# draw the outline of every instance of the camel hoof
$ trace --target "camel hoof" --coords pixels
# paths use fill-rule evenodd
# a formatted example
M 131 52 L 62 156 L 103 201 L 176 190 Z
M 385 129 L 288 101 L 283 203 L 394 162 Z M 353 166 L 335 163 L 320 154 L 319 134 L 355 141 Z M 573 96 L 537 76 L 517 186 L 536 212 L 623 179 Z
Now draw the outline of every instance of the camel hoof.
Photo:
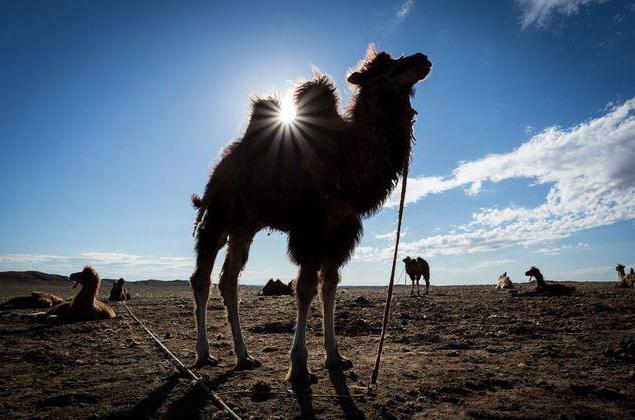
M 333 370 L 346 370 L 350 369 L 354 366 L 353 365 L 352 361 L 340 356 L 340 358 L 338 359 L 330 360 L 326 359 L 325 365 L 326 369 Z
M 261 362 L 256 359 L 251 357 L 252 356 L 249 356 L 244 359 L 237 362 L 235 366 L 235 370 L 251 370 L 259 367 L 262 365 Z
M 198 369 L 203 367 L 206 366 L 216 366 L 220 363 L 218 359 L 208 355 L 207 356 L 199 358 L 197 358 L 197 360 L 194 366 L 194 368 Z
M 290 369 L 285 378 L 294 388 L 306 388 L 313 384 L 317 384 L 318 380 L 316 375 L 308 371 L 301 373 L 295 373 Z

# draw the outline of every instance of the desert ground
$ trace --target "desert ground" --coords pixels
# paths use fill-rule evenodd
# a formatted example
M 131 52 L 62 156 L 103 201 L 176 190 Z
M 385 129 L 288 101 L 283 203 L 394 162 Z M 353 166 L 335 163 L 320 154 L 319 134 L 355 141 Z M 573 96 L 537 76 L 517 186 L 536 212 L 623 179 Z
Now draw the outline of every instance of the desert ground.
M 572 297 L 522 297 L 494 289 L 494 285 L 432 287 L 429 296 L 409 297 L 409 287 L 399 286 L 396 290 L 378 387 L 373 395 L 362 396 L 373 366 L 385 297 L 385 288 L 339 288 L 336 326 L 342 353 L 352 359 L 355 367 L 342 373 L 324 370 L 319 301 L 313 304 L 308 336 L 311 367 L 319 377 L 310 394 L 292 395 L 285 380 L 296 306 L 293 297 L 258 297 L 258 288 L 241 288 L 241 316 L 248 346 L 263 366 L 251 371 L 234 371 L 231 338 L 218 292 L 214 289 L 208 310 L 211 352 L 220 358 L 220 365 L 195 370 L 242 418 L 283 418 L 306 417 L 329 418 L 403 418 L 420 417 L 449 418 L 635 418 L 635 291 L 615 288 L 613 283 L 575 283 L 578 292 Z M 0 418 L 120 418 L 223 418 L 227 417 L 202 392 L 179 374 L 119 303 L 113 303 L 116 319 L 64 324 L 38 324 L 28 315 L 38 310 L 9 310 L 0 312 Z M 186 365 L 194 364 L 195 335 L 191 292 L 186 282 L 128 284 L 133 299 L 128 304 Z M 0 301 L 38 289 L 69 297 L 74 293 L 64 281 L 12 281 L 1 278 Z M 274 392 L 269 395 L 252 393 L 255 383 L 265 384 Z M 108 283 L 100 291 L 104 299 L 110 288 Z M 519 291 L 533 287 L 522 283 Z

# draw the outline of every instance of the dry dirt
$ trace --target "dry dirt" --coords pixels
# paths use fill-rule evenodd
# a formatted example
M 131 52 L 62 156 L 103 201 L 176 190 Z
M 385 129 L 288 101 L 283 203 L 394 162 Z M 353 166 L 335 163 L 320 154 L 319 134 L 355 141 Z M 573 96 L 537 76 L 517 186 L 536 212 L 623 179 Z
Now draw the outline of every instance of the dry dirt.
M 243 418 L 341 417 L 396 418 L 425 417 L 454 418 L 635 418 L 635 291 L 618 289 L 609 283 L 576 283 L 577 293 L 571 297 L 518 297 L 490 286 L 432 287 L 430 296 L 410 298 L 404 286 L 397 289 L 376 395 L 356 398 L 368 381 L 374 360 L 385 295 L 385 288 L 343 288 L 338 290 L 337 327 L 341 351 L 355 362 L 353 369 L 342 373 L 324 370 L 319 305 L 314 302 L 308 336 L 311 366 L 320 381 L 312 387 L 313 396 L 293 396 L 283 378 L 286 372 L 294 318 L 294 297 L 260 297 L 256 288 L 243 288 L 241 311 L 248 348 L 264 365 L 252 371 L 234 371 L 231 341 L 222 305 L 215 290 L 209 306 L 209 333 L 212 353 L 222 358 L 219 366 L 197 370 L 231 407 Z M 116 319 L 59 325 L 37 325 L 26 315 L 35 311 L 25 310 L 0 312 L 0 418 L 39 418 L 50 417 L 225 418 L 222 412 L 200 391 L 179 375 L 120 305 L 115 303 Z M 195 338 L 190 289 L 184 285 L 131 286 L 131 307 L 184 363 L 193 365 Z M 32 287 L 0 287 L 0 299 L 31 291 Z M 267 397 L 250 393 L 257 382 L 263 382 L 277 393 Z M 57 286 L 44 290 L 70 296 L 68 287 Z

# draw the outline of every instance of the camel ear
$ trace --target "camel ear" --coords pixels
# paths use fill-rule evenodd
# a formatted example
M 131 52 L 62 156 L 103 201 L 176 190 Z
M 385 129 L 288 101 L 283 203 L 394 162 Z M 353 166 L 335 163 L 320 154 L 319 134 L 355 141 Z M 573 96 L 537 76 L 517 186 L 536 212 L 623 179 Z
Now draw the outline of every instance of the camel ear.
M 358 72 L 355 72 L 350 75 L 347 79 L 348 82 L 354 85 L 361 85 L 363 82 L 364 77 L 363 77 L 362 73 Z

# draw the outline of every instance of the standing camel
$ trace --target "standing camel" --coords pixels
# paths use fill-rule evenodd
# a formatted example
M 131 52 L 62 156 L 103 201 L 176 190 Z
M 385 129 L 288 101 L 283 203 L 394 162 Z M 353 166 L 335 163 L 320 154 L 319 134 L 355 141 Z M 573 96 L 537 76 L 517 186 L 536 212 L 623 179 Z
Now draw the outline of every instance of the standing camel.
M 377 211 L 393 189 L 410 154 L 415 111 L 410 104 L 414 85 L 430 73 L 431 63 L 423 53 L 394 59 L 389 54 L 369 48 L 366 58 L 347 79 L 356 90 L 347 113 L 339 115 L 335 84 L 324 75 L 297 86 L 294 96 L 298 116 L 291 122 L 282 120 L 280 102 L 274 97 L 253 100 L 251 118 L 243 137 L 227 147 L 209 179 L 203 197 L 192 196 L 193 205 L 199 209 L 195 224 L 196 240 L 196 265 L 190 280 L 194 293 L 197 330 L 197 365 L 212 362 L 206 332 L 206 308 L 209 296 L 211 271 L 218 251 L 227 243 L 227 253 L 222 269 L 218 287 L 227 310 L 237 368 L 254 368 L 260 363 L 250 356 L 242 336 L 238 309 L 237 278 L 247 261 L 250 245 L 256 232 L 266 227 L 288 232 L 288 255 L 300 267 L 296 288 L 297 319 L 287 380 L 298 385 L 314 382 L 317 378 L 308 370 L 305 334 L 310 305 L 318 290 L 321 298 L 327 369 L 347 369 L 353 365 L 339 353 L 334 330 L 335 291 L 340 278 L 339 269 L 350 257 L 362 234 L 361 218 Z
M 426 284 L 425 291 L 426 296 L 429 292 L 430 276 L 430 271 L 429 264 L 423 258 L 419 257 L 415 259 L 409 258 L 411 257 L 407 257 L 402 260 L 405 264 L 405 270 L 407 274 L 410 278 L 412 283 L 412 287 L 411 291 L 410 296 L 413 296 L 415 283 L 416 281 L 417 289 L 417 295 L 420 296 L 419 282 L 422 277 L 424 278 Z

